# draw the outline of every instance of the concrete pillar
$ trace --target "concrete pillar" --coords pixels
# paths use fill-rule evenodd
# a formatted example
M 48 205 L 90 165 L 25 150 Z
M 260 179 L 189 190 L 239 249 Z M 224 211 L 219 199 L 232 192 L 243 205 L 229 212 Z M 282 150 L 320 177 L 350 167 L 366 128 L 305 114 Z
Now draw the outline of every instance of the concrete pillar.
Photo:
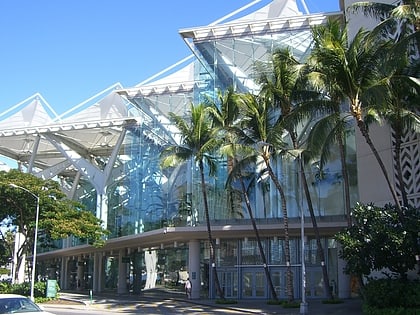
M 127 277 L 128 263 L 124 262 L 123 263 L 123 258 L 126 254 L 126 250 L 125 249 L 121 249 L 120 248 L 119 253 L 118 278 L 118 288 L 117 293 L 119 294 L 123 294 L 128 293 L 127 281 Z
M 101 292 L 102 274 L 102 252 L 96 252 L 98 253 L 94 253 L 93 260 L 93 292 Z
M 84 261 L 83 256 L 79 256 L 78 258 L 77 265 L 77 290 L 83 290 L 84 288 Z
M 103 253 L 98 253 L 98 264 L 97 273 L 98 279 L 97 286 L 97 292 L 103 292 L 105 285 L 105 274 L 104 270 L 105 262 L 104 264 L 105 258 L 105 253 L 101 252 Z
M 200 277 L 200 240 L 190 240 L 189 243 L 189 264 L 188 266 L 189 278 L 192 284 L 192 288 L 191 299 L 199 299 L 200 297 L 201 280 Z
M 68 280 L 69 276 L 68 269 L 69 257 L 62 257 L 61 261 L 60 280 L 60 287 L 63 289 L 69 289 L 69 282 Z

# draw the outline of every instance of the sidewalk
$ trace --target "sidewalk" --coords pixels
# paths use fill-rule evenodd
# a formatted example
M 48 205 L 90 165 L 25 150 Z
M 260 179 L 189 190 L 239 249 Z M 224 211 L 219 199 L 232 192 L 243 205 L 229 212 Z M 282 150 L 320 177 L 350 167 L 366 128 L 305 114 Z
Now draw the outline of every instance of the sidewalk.
M 279 305 L 268 305 L 266 300 L 238 300 L 238 304 L 230 304 L 226 305 L 218 304 L 213 300 L 187 300 L 184 295 L 177 292 L 173 292 L 160 289 L 146 290 L 140 295 L 121 295 L 108 293 L 94 294 L 91 299 L 88 292 L 60 292 L 60 298 L 69 301 L 79 301 L 83 307 L 89 306 L 96 307 L 102 307 L 109 310 L 113 308 L 134 308 L 139 302 L 149 301 L 151 302 L 166 299 L 171 299 L 177 301 L 181 301 L 197 305 L 204 305 L 212 307 L 231 309 L 239 311 L 245 314 L 264 314 L 269 315 L 274 314 L 291 315 L 300 314 L 300 308 L 287 309 Z M 362 315 L 362 303 L 360 299 L 348 299 L 339 304 L 323 304 L 321 300 L 308 300 L 308 314 L 313 315 Z

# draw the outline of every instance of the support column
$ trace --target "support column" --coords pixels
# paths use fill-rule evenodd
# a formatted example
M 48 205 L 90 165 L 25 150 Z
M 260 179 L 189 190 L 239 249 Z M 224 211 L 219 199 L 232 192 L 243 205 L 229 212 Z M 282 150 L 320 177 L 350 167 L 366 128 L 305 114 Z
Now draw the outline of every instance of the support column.
M 192 288 L 191 299 L 199 299 L 200 297 L 201 282 L 200 275 L 200 240 L 190 240 L 189 243 L 189 263 L 188 268 L 189 274 L 189 278 L 192 284 Z
M 77 265 L 77 290 L 83 290 L 84 286 L 84 265 L 83 256 L 79 256 L 78 258 Z
M 61 262 L 61 268 L 60 275 L 61 273 L 60 282 L 60 287 L 63 289 L 69 289 L 68 282 L 68 278 L 69 276 L 68 271 L 68 267 L 69 257 L 62 257 Z
M 102 252 L 100 252 L 94 254 L 93 275 L 93 292 L 101 292 L 102 286 L 101 288 L 102 282 L 102 270 L 103 266 L 102 259 Z
M 98 254 L 98 263 L 99 261 L 98 270 L 98 291 L 96 292 L 102 292 L 104 291 L 105 283 L 105 272 L 104 270 L 106 255 L 104 252 Z
M 117 293 L 119 294 L 123 294 L 128 293 L 127 282 L 127 277 L 128 263 L 123 262 L 123 258 L 126 254 L 126 250 L 125 249 L 121 249 L 120 248 L 119 253 L 118 280 L 118 288 Z

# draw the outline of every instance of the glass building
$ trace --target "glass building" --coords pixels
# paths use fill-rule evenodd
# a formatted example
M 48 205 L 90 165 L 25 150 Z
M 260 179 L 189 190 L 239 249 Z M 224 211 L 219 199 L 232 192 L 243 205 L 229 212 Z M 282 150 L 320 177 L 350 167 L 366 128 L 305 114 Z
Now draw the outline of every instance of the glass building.
M 73 237 L 62 241 L 59 249 L 41 252 L 38 257 L 39 264 L 37 274 L 58 279 L 62 289 L 91 289 L 96 292 L 111 291 L 121 293 L 134 292 L 159 286 L 178 287 L 189 277 L 193 283 L 193 298 L 216 296 L 211 270 L 215 266 L 227 298 L 270 299 L 270 293 L 250 218 L 241 199 L 233 205 L 231 193 L 226 190 L 227 163 L 221 159 L 217 176 L 206 179 L 212 229 L 216 245 L 216 261 L 211 261 L 203 205 L 198 166 L 191 162 L 166 170 L 160 167 L 159 155 L 164 147 L 179 143 L 179 135 L 168 119 L 169 112 L 184 116 L 192 102 L 196 104 L 208 97 L 215 98 L 218 90 L 223 91 L 232 86 L 239 92 L 258 92 L 258 86 L 253 79 L 253 64 L 266 60 L 275 49 L 287 46 L 299 60 L 305 60 L 311 49 L 311 26 L 326 23 L 328 18 L 343 19 L 342 12 L 310 15 L 299 12 L 295 1 L 274 1 L 258 10 L 235 19 L 230 18 L 215 25 L 180 30 L 181 35 L 193 54 L 172 67 L 164 74 L 130 88 L 114 85 L 65 113 L 58 116 L 39 93 L 0 115 L 0 154 L 17 161 L 19 168 L 43 178 L 57 178 L 69 197 L 80 201 L 102 221 L 110 233 L 104 248 L 94 248 Z M 284 183 L 289 218 L 291 263 L 295 297 L 302 297 L 302 261 L 306 267 L 305 297 L 325 298 L 321 264 L 327 264 L 331 287 L 336 295 L 347 298 L 350 294 L 350 280 L 342 271 L 344 263 L 338 256 L 339 246 L 333 238 L 334 234 L 347 226 L 340 162 L 337 150 L 321 175 L 316 162 L 305 170 L 326 256 L 326 262 L 320 262 L 313 228 L 299 181 L 299 171 L 294 163 L 276 163 L 275 170 Z M 280 199 L 271 181 L 266 180 L 252 185 L 250 196 L 274 286 L 279 298 L 286 298 L 283 219 Z M 350 175 L 352 203 L 359 198 L 357 165 L 357 136 L 353 131 L 347 138 L 347 159 Z

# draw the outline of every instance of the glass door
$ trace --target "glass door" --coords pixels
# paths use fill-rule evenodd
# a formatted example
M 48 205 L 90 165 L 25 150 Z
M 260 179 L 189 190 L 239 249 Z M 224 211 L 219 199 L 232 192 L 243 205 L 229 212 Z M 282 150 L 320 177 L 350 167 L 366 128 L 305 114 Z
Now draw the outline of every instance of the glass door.
M 242 298 L 250 299 L 255 298 L 267 298 L 267 288 L 265 274 L 262 270 L 248 269 L 248 268 L 242 271 L 243 278 L 242 276 Z

